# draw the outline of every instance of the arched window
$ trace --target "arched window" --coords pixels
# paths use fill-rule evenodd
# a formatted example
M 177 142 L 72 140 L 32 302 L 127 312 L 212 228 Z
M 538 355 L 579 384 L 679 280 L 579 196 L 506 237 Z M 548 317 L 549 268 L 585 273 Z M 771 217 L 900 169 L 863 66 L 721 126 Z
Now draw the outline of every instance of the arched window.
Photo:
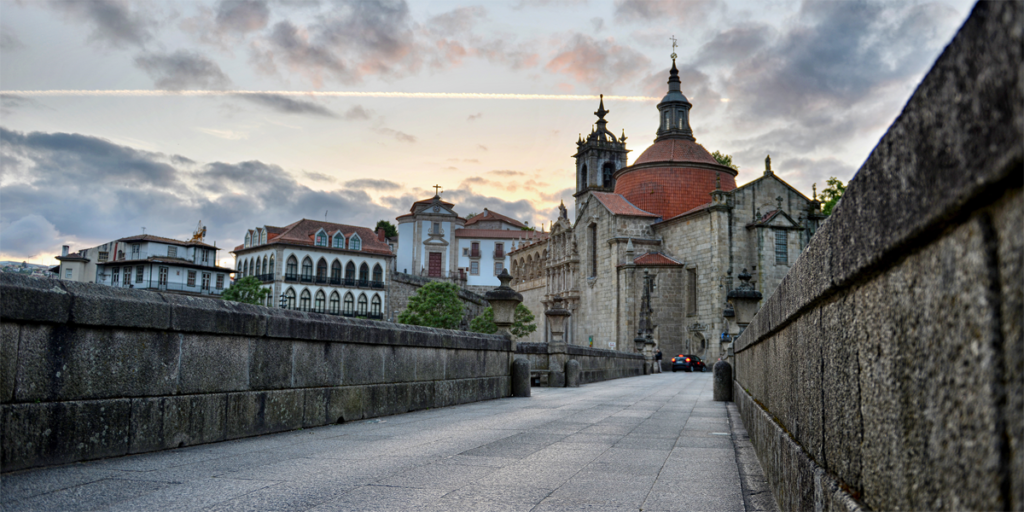
M 267 240 L 267 233 L 265 230 L 261 232 L 260 243 L 262 244 L 266 244 Z
M 290 288 L 285 292 L 286 298 L 286 309 L 295 309 L 296 305 L 296 295 L 294 289 Z
M 268 259 L 265 255 L 263 259 L 262 270 L 262 274 L 266 275 L 267 273 L 268 275 Z
M 308 257 L 303 260 L 302 267 L 302 281 L 312 281 L 312 262 Z
M 612 178 L 614 171 L 614 164 L 611 162 L 607 162 L 603 164 L 602 172 L 603 176 L 603 187 L 612 187 Z
M 367 264 L 363 263 L 360 267 L 359 276 L 359 286 L 368 286 L 369 276 L 369 268 Z
M 300 300 L 299 309 L 303 311 L 310 311 L 310 306 L 311 296 L 309 290 L 303 290 L 300 296 Z
M 244 261 L 243 263 L 243 267 L 242 276 L 244 277 L 248 275 L 248 261 Z
M 361 250 L 361 239 L 357 234 L 353 234 L 349 241 L 349 249 L 357 251 Z
M 268 273 L 272 276 L 275 272 L 275 256 L 271 253 L 269 260 L 269 268 Z
M 350 293 L 346 293 L 344 300 L 344 305 L 343 314 L 347 316 L 352 316 L 354 313 L 354 296 Z
M 371 302 L 371 316 L 379 318 L 381 315 L 381 300 L 379 296 L 375 294 Z
M 327 247 L 327 234 L 322 230 L 317 233 L 315 239 L 315 245 L 320 246 Z
M 329 313 L 336 315 L 340 314 L 340 298 L 338 292 L 334 291 L 331 295 L 330 298 Z
M 256 262 L 251 259 L 250 262 L 250 274 L 248 275 L 252 275 L 254 276 L 258 274 L 258 267 Z
M 581 167 L 580 174 L 580 188 L 586 188 L 588 184 L 588 170 L 586 164 Z
M 298 276 L 297 261 L 294 256 L 290 256 L 287 261 L 286 268 L 286 279 L 291 280 L 297 280 Z
M 244 247 L 250 247 L 251 245 L 251 234 L 249 233 L 247 233 L 245 237 Z
M 356 268 L 353 262 L 349 261 L 346 267 L 345 277 L 347 286 L 355 286 Z
M 361 294 L 358 300 L 357 316 L 366 316 L 367 312 L 367 299 L 365 294 Z
M 322 258 L 317 262 L 316 281 L 319 283 L 327 283 L 327 262 Z
M 315 300 L 315 311 L 322 314 L 325 310 L 325 293 L 321 290 L 316 293 Z
M 333 240 L 333 248 L 341 248 L 343 249 L 345 245 L 344 235 L 339 232 L 334 235 Z
M 376 264 L 373 270 L 373 282 L 374 286 L 379 286 L 383 284 L 383 272 L 382 267 L 378 264 Z
M 341 284 L 341 265 L 338 260 L 334 260 L 332 264 L 331 273 L 331 284 Z

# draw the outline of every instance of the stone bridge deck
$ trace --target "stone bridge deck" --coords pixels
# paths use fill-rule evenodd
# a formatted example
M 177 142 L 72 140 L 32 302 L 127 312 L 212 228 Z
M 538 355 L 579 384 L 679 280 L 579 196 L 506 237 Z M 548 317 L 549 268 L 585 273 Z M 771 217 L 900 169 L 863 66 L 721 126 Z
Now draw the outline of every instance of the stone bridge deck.
M 531 398 L 508 398 L 350 423 L 146 454 L 5 474 L 0 482 L 2 510 L 423 510 L 427 511 L 680 510 L 727 511 L 774 510 L 775 505 L 733 403 L 712 402 L 712 374 L 665 374 L 595 383 L 579 388 L 534 388 Z

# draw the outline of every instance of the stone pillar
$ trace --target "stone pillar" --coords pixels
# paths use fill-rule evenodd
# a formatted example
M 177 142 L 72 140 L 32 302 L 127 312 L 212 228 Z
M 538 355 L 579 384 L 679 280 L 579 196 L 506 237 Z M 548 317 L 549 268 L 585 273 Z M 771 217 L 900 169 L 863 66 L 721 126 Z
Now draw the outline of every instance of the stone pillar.
M 511 334 L 510 329 L 514 322 L 515 309 L 523 300 L 522 295 L 511 288 L 509 284 L 512 279 L 506 267 L 498 277 L 500 282 L 500 286 L 486 293 L 485 298 L 491 305 L 494 317 L 494 321 L 498 329 L 499 334 L 503 334 L 511 340 L 511 350 L 514 354 L 516 348 L 516 341 Z
M 580 381 L 581 364 L 576 360 L 571 358 L 566 364 L 565 379 L 566 387 L 579 387 Z
M 732 401 L 733 380 L 732 373 L 732 367 L 727 361 L 718 361 L 713 368 L 713 401 Z
M 512 396 L 517 397 L 531 397 L 531 379 L 530 364 L 528 360 L 524 358 L 513 359 L 512 366 Z

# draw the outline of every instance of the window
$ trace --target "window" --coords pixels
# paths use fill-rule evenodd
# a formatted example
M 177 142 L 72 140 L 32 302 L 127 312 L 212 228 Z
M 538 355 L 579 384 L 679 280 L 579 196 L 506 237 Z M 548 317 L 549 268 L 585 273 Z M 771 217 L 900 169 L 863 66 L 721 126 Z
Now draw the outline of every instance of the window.
M 317 282 L 323 283 L 327 283 L 327 264 L 325 260 L 321 258 L 317 265 L 317 272 L 316 276 L 317 278 Z
M 341 264 L 336 260 L 332 263 L 331 272 L 331 284 L 340 284 L 341 274 Z
M 99 251 L 98 254 L 98 262 L 104 262 L 108 261 L 108 259 L 109 255 L 107 251 Z
M 113 267 L 111 270 L 111 284 L 116 286 L 119 282 L 119 271 L 120 271 L 119 267 Z
M 471 245 L 470 257 L 480 257 L 479 242 L 472 242 Z
M 361 239 L 355 234 L 353 234 L 349 242 L 349 249 L 357 251 L 361 250 Z
M 378 317 L 381 315 L 381 300 L 379 296 L 375 295 L 374 296 L 371 302 L 371 315 Z
M 359 286 L 368 286 L 369 276 L 369 268 L 367 264 L 363 263 L 360 267 L 359 278 Z
M 302 281 L 312 281 L 312 262 L 309 258 L 305 258 L 302 264 Z
M 469 248 L 465 248 L 465 247 L 461 250 L 463 251 L 462 254 L 464 256 L 469 256 Z
M 131 249 L 132 260 L 133 259 L 138 259 L 140 256 L 140 244 L 132 244 Z
M 503 243 L 495 243 L 494 258 L 504 258 L 504 250 Z
M 696 269 L 687 269 L 687 315 L 695 315 L 697 312 L 697 276 Z
M 435 234 L 441 234 L 440 222 L 434 222 L 433 225 L 432 229 L 433 229 L 432 233 Z
M 345 284 L 353 287 L 356 276 L 356 268 L 353 262 L 350 261 L 346 266 L 345 277 L 346 281 L 351 281 Z
M 260 243 L 262 244 L 266 244 L 267 240 L 267 233 L 266 231 L 262 231 L 260 235 Z
M 315 245 L 318 246 L 327 246 L 327 237 L 325 233 L 321 231 L 322 232 L 317 232 Z
M 366 316 L 367 312 L 367 299 L 365 295 L 360 295 L 358 302 L 358 306 L 357 315 L 360 316 Z
M 300 300 L 299 309 L 303 311 L 309 311 L 310 309 L 311 296 L 308 290 L 303 290 L 300 296 Z
M 351 293 L 347 293 L 345 297 L 344 302 L 344 307 L 343 314 L 351 316 L 354 312 L 354 299 Z
M 248 265 L 248 261 L 243 261 L 242 268 L 242 275 L 243 277 L 248 275 L 248 269 L 249 271 Z
M 503 262 L 499 261 L 494 263 L 494 275 L 500 275 L 504 267 L 504 266 Z
M 602 172 L 603 184 L 604 187 L 612 187 L 612 177 L 615 170 L 613 162 L 607 162 L 603 164 Z
M 210 282 L 211 274 L 203 272 L 202 276 L 201 289 L 204 290 L 209 290 L 210 288 Z
M 244 247 L 249 247 L 252 245 L 251 242 L 251 234 L 247 233 L 245 237 Z
M 294 289 L 289 288 L 285 294 L 286 298 L 286 309 L 295 309 L 296 305 L 296 298 Z
M 140 266 L 136 267 L 136 283 L 142 283 L 144 279 L 144 266 Z
M 333 238 L 333 248 L 344 248 L 344 236 L 340 233 L 336 233 Z
M 319 313 L 323 313 L 325 305 L 325 295 L 323 291 L 318 291 L 315 298 L 315 311 Z
M 264 275 L 268 275 L 268 260 L 266 256 L 263 258 L 262 273 Z
M 170 257 L 177 257 L 177 247 L 173 246 L 169 246 L 168 249 L 167 256 Z
M 775 230 L 775 254 L 776 264 L 781 264 L 785 265 L 788 264 L 788 248 L 787 231 L 779 229 L 780 230 Z
M 383 278 L 383 274 L 382 267 L 378 264 L 374 266 L 373 275 L 373 280 L 374 284 L 382 284 Z
M 192 270 L 189 270 L 187 276 L 187 286 L 192 287 L 196 286 L 195 285 L 196 279 L 196 271 Z
M 581 169 L 580 174 L 580 188 L 583 189 L 587 188 L 588 182 L 588 173 L 587 166 L 584 164 Z
M 479 261 L 471 261 L 470 266 L 470 274 L 473 275 L 479 275 Z
M 160 286 L 166 286 L 168 283 L 168 267 L 159 267 L 159 271 L 158 284 Z
M 340 313 L 340 299 L 338 293 L 334 292 L 330 297 L 330 301 L 329 312 L 336 315 Z
M 202 254 L 201 260 L 203 263 L 207 263 L 209 259 L 209 253 L 210 251 L 204 249 L 201 254 Z
M 588 227 L 590 242 L 590 277 L 597 277 L 597 228 L 596 223 Z
M 65 279 L 72 279 L 73 273 L 73 269 L 69 268 L 67 270 L 66 268 Z
M 224 274 L 218 274 L 216 280 L 216 287 L 219 291 L 223 289 L 224 281 Z
M 274 255 L 271 255 L 269 261 L 269 265 L 268 272 L 270 275 L 274 275 L 275 271 L 275 259 Z
M 287 260 L 286 271 L 286 279 L 296 280 L 298 272 L 297 267 L 297 261 L 293 255 Z

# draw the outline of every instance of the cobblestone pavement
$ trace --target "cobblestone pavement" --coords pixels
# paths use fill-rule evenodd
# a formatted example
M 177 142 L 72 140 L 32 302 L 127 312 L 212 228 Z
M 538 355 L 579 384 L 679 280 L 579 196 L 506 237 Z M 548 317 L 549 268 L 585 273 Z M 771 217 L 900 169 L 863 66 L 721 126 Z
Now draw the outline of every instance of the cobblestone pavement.
M 531 398 L 509 398 L 226 442 L 1 475 L 0 502 L 4 511 L 37 510 L 100 510 L 407 511 L 569 511 L 688 510 L 717 511 L 771 510 L 775 508 L 732 403 L 712 402 L 712 374 L 668 373 L 589 384 L 578 388 L 534 388 Z

